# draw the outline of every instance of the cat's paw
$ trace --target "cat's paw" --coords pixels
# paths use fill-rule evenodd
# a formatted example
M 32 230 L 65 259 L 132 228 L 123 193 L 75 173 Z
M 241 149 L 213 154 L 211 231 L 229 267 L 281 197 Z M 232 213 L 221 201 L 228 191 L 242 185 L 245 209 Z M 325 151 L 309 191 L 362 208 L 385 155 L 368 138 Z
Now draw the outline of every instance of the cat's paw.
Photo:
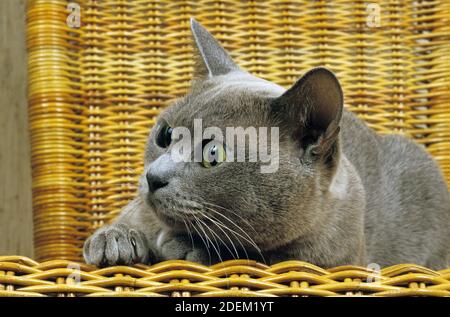
M 145 263 L 148 261 L 149 251 L 144 235 L 140 232 L 129 227 L 123 224 L 111 224 L 103 227 L 99 229 L 85 242 L 83 252 L 86 263 L 100 267 L 118 265 L 128 265 L 136 263 Z
M 157 244 L 161 255 L 163 260 L 171 260 L 178 259 L 185 260 L 202 264 L 206 265 L 210 265 L 212 260 L 208 252 L 205 248 L 200 248 L 191 242 L 193 241 L 187 236 L 181 235 L 160 234 Z

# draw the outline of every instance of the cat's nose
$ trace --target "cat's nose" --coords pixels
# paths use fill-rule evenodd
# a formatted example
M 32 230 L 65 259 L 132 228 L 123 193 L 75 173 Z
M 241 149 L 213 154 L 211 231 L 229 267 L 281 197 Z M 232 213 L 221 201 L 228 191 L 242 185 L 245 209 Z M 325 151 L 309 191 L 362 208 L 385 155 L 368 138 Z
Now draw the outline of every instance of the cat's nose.
M 164 187 L 168 185 L 168 181 L 166 180 L 162 177 L 161 176 L 154 173 L 150 170 L 149 170 L 146 175 L 146 178 L 148 183 L 149 191 L 153 193 L 154 192 L 159 189 Z

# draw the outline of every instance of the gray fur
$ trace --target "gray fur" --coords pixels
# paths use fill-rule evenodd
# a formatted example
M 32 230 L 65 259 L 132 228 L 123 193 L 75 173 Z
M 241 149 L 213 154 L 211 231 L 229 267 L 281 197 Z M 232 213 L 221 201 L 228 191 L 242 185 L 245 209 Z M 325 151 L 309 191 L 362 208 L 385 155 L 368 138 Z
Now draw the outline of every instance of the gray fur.
M 323 68 L 310 71 L 287 91 L 277 85 L 255 77 L 239 69 L 224 50 L 204 28 L 194 21 L 191 26 L 198 51 L 196 77 L 190 93 L 162 112 L 155 127 L 151 131 L 145 156 L 145 171 L 140 180 L 139 194 L 122 212 L 115 222 L 98 230 L 85 244 L 84 255 L 87 262 L 96 265 L 130 264 L 137 262 L 154 262 L 167 259 L 186 259 L 207 264 L 235 257 L 253 258 L 270 263 L 293 259 L 303 260 L 325 267 L 349 264 L 364 265 L 375 263 L 384 266 L 400 263 L 414 263 L 436 269 L 448 267 L 450 257 L 450 201 L 447 186 L 435 161 L 423 148 L 401 136 L 379 136 L 351 113 L 343 109 L 342 92 L 335 76 Z M 207 170 L 197 162 L 173 162 L 168 153 L 172 149 L 158 146 L 155 140 L 163 124 L 192 128 L 194 118 L 203 118 L 203 127 L 216 126 L 222 129 L 228 126 L 257 127 L 280 126 L 280 165 L 277 173 L 267 174 L 260 173 L 260 162 L 233 163 L 225 162 Z M 169 183 L 151 194 L 144 175 L 150 170 Z M 220 219 L 224 227 L 213 224 L 207 217 Z

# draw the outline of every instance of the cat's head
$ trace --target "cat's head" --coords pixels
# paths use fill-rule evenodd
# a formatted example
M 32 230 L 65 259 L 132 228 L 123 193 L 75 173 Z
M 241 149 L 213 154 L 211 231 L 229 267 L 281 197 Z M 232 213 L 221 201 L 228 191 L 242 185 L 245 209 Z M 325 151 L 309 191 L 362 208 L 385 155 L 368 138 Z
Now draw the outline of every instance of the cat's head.
M 174 230 L 184 231 L 187 226 L 193 234 L 207 235 L 213 241 L 221 240 L 227 244 L 230 238 L 238 248 L 241 242 L 249 251 L 254 243 L 264 250 L 272 249 L 313 230 L 314 225 L 323 217 L 316 210 L 333 177 L 339 157 L 338 133 L 343 106 L 343 95 L 337 79 L 331 72 L 323 68 L 317 68 L 308 72 L 287 90 L 275 84 L 253 76 L 236 65 L 227 53 L 206 29 L 192 19 L 191 25 L 196 51 L 195 78 L 190 92 L 161 113 L 149 137 L 145 160 L 145 170 L 140 183 L 140 193 L 162 222 Z M 238 162 L 225 155 L 232 147 L 237 154 L 239 142 L 235 139 L 234 146 L 230 146 L 231 140 L 226 138 L 226 129 L 241 127 L 250 135 L 256 130 L 257 138 L 252 135 L 247 138 L 244 162 Z M 253 151 L 265 148 L 259 136 L 260 128 L 267 128 L 267 151 L 273 161 L 265 162 L 255 158 Z M 224 140 L 215 135 L 202 140 L 194 136 L 200 128 L 198 123 L 202 123 L 200 133 L 210 126 L 222 133 Z M 179 144 L 183 138 L 191 144 L 186 162 L 173 153 L 180 150 Z M 175 131 L 189 132 L 190 136 L 174 137 Z M 262 166 L 273 166 L 272 171 L 263 172 Z M 194 158 L 196 149 L 200 151 L 200 160 Z

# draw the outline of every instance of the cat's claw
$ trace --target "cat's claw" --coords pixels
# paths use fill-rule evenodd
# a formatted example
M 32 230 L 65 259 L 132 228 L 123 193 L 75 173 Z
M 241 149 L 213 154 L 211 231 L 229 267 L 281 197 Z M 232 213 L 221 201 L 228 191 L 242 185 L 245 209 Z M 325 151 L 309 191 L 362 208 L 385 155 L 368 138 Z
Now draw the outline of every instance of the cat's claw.
M 85 242 L 83 252 L 86 263 L 100 267 L 116 265 L 130 265 L 136 263 L 146 263 L 148 260 L 149 254 L 145 239 L 143 234 L 123 224 L 114 224 L 105 226 L 99 229 Z

